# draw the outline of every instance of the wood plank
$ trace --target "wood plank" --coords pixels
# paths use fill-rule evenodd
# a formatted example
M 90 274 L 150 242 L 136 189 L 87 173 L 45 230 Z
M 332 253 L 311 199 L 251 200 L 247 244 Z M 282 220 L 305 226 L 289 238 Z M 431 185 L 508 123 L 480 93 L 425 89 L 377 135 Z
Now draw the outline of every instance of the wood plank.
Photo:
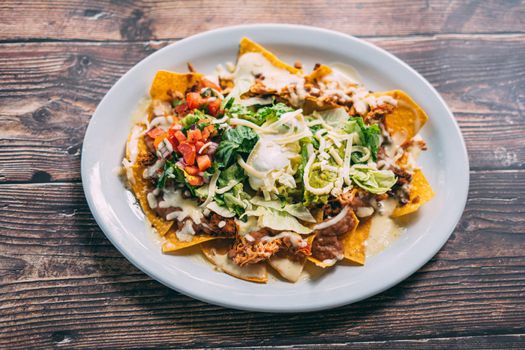
M 76 183 L 24 184 L 0 185 L 0 330 L 0 348 L 45 347 L 64 345 L 68 347 L 115 347 L 127 345 L 137 348 L 149 346 L 173 346 L 177 347 L 298 345 L 310 347 L 357 342 L 371 342 L 370 348 L 381 347 L 377 341 L 405 340 L 393 342 L 400 348 L 407 344 L 418 344 L 417 339 L 520 334 L 525 332 L 525 302 L 523 298 L 525 287 L 525 212 L 525 170 L 473 171 L 467 208 L 457 229 L 440 253 L 419 271 L 401 284 L 377 296 L 359 303 L 329 311 L 297 315 L 260 314 L 224 309 L 196 301 L 172 291 L 147 277 L 125 260 L 101 233 L 90 214 L 80 185 Z M 435 349 L 444 344 L 458 344 L 459 339 L 448 342 L 433 341 Z M 522 338 L 508 337 L 509 344 L 516 344 Z M 479 343 L 472 339 L 472 348 Z
M 143 42 L 137 43 L 65 43 L 9 44 L 0 45 L 0 182 L 17 182 L 76 181 L 80 179 L 79 168 L 81 143 L 90 116 L 105 93 L 117 79 L 138 61 L 169 42 Z M 432 39 L 415 38 L 372 40 L 378 45 L 400 56 L 425 76 L 443 95 L 455 113 L 466 140 L 472 168 L 524 168 L 525 144 L 520 140 L 525 131 L 524 105 L 525 97 L 522 93 L 525 82 L 525 35 L 508 38 L 488 37 L 469 39 L 461 37 Z
M 521 334 L 512 334 L 510 335 L 476 336 L 444 338 L 427 338 L 408 340 L 372 341 L 366 342 L 348 342 L 344 343 L 330 344 L 330 349 L 365 349 L 372 350 L 376 349 L 407 350 L 414 349 L 418 350 L 423 349 L 434 349 L 438 350 L 445 349 L 470 349 L 481 350 L 485 349 L 489 350 L 504 349 L 523 349 L 523 345 L 525 341 L 525 335 Z M 284 348 L 297 350 L 322 349 L 326 347 L 326 344 L 320 343 L 318 344 L 299 345 L 276 347 L 261 347 L 258 349 L 279 349 Z M 246 347 L 235 347 L 231 349 L 249 349 Z
M 0 40 L 54 39 L 71 40 L 136 40 L 181 38 L 215 28 L 232 25 L 255 23 L 285 23 L 313 25 L 362 36 L 381 36 L 447 33 L 493 33 L 524 32 L 525 5 L 523 1 L 453 1 L 437 0 L 431 1 L 385 0 L 378 3 L 369 1 L 317 1 L 307 2 L 299 0 L 281 1 L 271 0 L 262 2 L 253 0 L 243 1 L 241 6 L 237 0 L 225 0 L 211 5 L 203 1 L 81 1 L 58 1 L 48 2 L 44 0 L 27 2 L 8 0 L 0 3 Z

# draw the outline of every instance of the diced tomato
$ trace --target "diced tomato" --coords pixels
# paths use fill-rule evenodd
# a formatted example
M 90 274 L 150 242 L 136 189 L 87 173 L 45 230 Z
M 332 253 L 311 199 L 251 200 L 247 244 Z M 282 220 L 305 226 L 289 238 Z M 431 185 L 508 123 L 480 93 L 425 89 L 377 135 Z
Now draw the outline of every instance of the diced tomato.
M 196 148 L 198 154 L 199 152 L 199 150 L 203 147 L 205 143 L 202 141 L 199 141 L 195 142 L 195 146 Z
M 193 130 L 189 130 L 187 133 L 187 141 L 190 143 L 194 143 L 197 141 L 203 140 L 202 139 L 202 134 L 200 130 L 199 129 L 195 129 Z
M 200 171 L 204 171 L 209 168 L 211 167 L 212 163 L 210 157 L 207 155 L 201 155 L 197 157 L 197 161 L 198 167 Z
M 186 97 L 187 105 L 189 109 L 196 109 L 200 107 L 203 103 L 204 101 L 200 94 L 196 92 L 191 92 L 186 95 Z
M 159 144 L 168 136 L 167 133 L 163 132 L 154 139 L 154 145 L 155 149 L 158 149 Z
M 202 177 L 200 176 L 196 176 L 190 175 L 186 177 L 186 179 L 190 185 L 195 186 L 201 186 L 204 182 Z
M 206 126 L 204 130 L 203 129 L 203 133 L 204 131 L 209 135 L 206 139 L 210 137 L 212 137 L 216 135 L 216 131 L 214 126 L 213 124 L 211 125 Z
M 214 100 L 208 103 L 207 107 L 209 114 L 213 116 L 217 116 L 219 113 L 220 112 L 221 100 L 217 98 L 217 99 Z
M 152 138 L 154 139 L 158 136 L 163 134 L 164 132 L 164 130 L 158 127 L 156 127 L 151 130 L 147 132 L 147 135 Z
M 168 139 L 172 145 L 175 150 L 177 146 L 178 146 L 179 142 L 175 135 L 175 133 L 178 131 L 171 128 L 168 131 Z
M 187 104 L 185 103 L 178 105 L 175 108 L 175 112 L 180 115 L 182 115 L 186 113 L 189 109 Z
M 187 139 L 183 132 L 180 130 L 176 130 L 174 134 L 175 137 L 178 141 L 180 143 L 184 142 Z
M 197 175 L 200 171 L 198 167 L 194 166 L 187 166 L 183 169 L 190 175 Z
M 200 83 L 202 88 L 212 88 L 220 92 L 221 92 L 221 88 L 218 85 L 211 81 L 207 79 L 203 78 Z
M 187 142 L 181 142 L 177 148 L 177 149 L 182 155 L 184 160 L 187 165 L 192 165 L 195 163 L 196 153 L 195 145 L 191 144 Z
M 202 131 L 203 142 L 204 141 L 208 141 L 206 140 L 210 137 L 210 133 L 209 130 L 206 128 L 204 128 Z

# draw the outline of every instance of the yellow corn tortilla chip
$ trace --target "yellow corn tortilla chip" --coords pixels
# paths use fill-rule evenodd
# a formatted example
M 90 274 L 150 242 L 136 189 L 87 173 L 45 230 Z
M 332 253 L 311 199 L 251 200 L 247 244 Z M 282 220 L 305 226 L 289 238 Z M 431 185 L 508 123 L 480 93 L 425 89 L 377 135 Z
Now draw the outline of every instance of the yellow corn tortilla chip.
M 205 242 L 219 238 L 220 237 L 205 235 L 195 235 L 191 241 L 181 241 L 177 238 L 176 233 L 171 229 L 167 236 L 167 240 L 162 244 L 162 250 L 164 253 L 177 251 L 186 248 Z
M 152 99 L 159 99 L 165 101 L 171 101 L 172 97 L 169 93 L 170 91 L 184 93 L 191 87 L 199 82 L 203 75 L 199 73 L 178 73 L 160 70 L 156 73 L 150 89 L 150 95 Z
M 426 112 L 409 96 L 404 92 L 400 90 L 392 90 L 392 91 L 373 93 L 372 95 L 376 97 L 384 95 L 390 96 L 397 100 L 397 105 L 392 112 L 385 116 L 385 124 L 388 131 L 392 134 L 398 134 L 402 135 L 402 140 L 409 140 L 417 134 L 418 132 L 424 125 L 428 119 Z
M 220 252 L 220 248 L 214 247 L 213 244 L 206 244 L 201 245 L 201 249 L 204 256 L 214 265 L 220 270 L 232 276 L 248 281 L 260 283 L 266 283 L 268 280 L 266 264 L 262 263 L 252 264 L 242 267 L 236 264 L 230 259 L 229 260 L 227 253 Z
M 343 240 L 344 252 L 344 257 L 349 261 L 357 264 L 364 265 L 366 256 L 365 251 L 365 246 L 364 244 L 368 237 L 370 231 L 371 223 L 371 218 L 359 223 L 354 230 L 347 235 Z
M 303 110 L 306 115 L 310 114 L 315 111 L 320 111 L 332 109 L 339 107 L 339 105 L 332 101 L 325 101 L 313 96 L 307 96 L 304 101 Z M 331 68 L 325 65 L 321 65 L 312 71 L 309 75 L 305 76 L 305 82 L 309 83 L 313 83 L 320 80 L 325 76 L 330 74 L 334 71 Z
M 360 226 L 359 221 L 352 210 L 352 214 L 357 225 L 353 229 L 344 236 L 342 241 L 343 245 L 343 249 L 344 257 L 349 260 L 355 262 L 359 263 L 360 260 L 362 260 L 364 264 L 364 257 L 362 258 L 360 257 L 361 251 L 364 255 L 364 242 L 368 236 L 369 227 L 366 232 L 361 232 L 359 229 Z M 327 264 L 311 256 L 306 258 L 311 262 L 320 267 L 324 268 L 329 267 L 335 265 L 336 261 L 331 264 Z M 312 233 L 307 239 L 309 245 L 311 246 L 314 240 L 316 235 Z
M 393 213 L 391 217 L 397 217 L 409 214 L 414 212 L 418 210 L 420 206 L 429 201 L 435 194 L 432 189 L 431 185 L 429 183 L 421 170 L 417 169 L 414 173 L 412 178 L 411 187 L 409 198 L 409 203 L 401 207 L 396 208 Z
M 272 63 L 275 67 L 286 70 L 293 74 L 300 74 L 301 70 L 287 64 L 280 60 L 279 58 L 259 44 L 252 41 L 245 37 L 241 39 L 239 49 L 239 57 L 246 53 L 253 52 L 262 54 L 266 59 Z
M 147 199 L 147 193 L 151 190 L 150 188 L 151 184 L 147 180 L 143 178 L 143 174 L 146 167 L 141 165 L 140 162 L 136 162 L 132 167 L 132 171 L 134 179 L 134 183 L 130 184 L 131 188 L 137 199 L 147 219 L 157 231 L 162 236 L 166 234 L 173 224 L 173 221 L 168 221 L 158 216 L 149 206 Z M 138 140 L 138 154 L 137 159 L 139 159 L 148 153 L 147 148 L 142 136 Z
M 315 69 L 314 69 L 310 74 L 305 76 L 305 81 L 308 82 L 312 82 L 317 81 L 324 77 L 325 76 L 330 74 L 333 72 L 331 68 L 325 65 L 320 65 Z

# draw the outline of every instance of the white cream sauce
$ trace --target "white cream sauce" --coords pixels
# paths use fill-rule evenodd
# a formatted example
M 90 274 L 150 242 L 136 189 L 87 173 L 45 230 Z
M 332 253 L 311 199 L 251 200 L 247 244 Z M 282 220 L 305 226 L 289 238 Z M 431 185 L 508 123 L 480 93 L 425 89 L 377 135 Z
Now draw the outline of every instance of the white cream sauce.
M 332 70 L 332 74 L 337 77 L 339 77 L 339 80 L 349 83 L 362 85 L 363 80 L 359 73 L 357 69 L 351 65 L 339 62 L 335 62 L 328 65 Z
M 377 212 L 371 219 L 371 226 L 369 236 L 365 243 L 366 256 L 368 257 L 376 255 L 383 251 L 395 241 L 406 229 L 400 227 L 390 216 L 396 207 L 396 201 L 391 198 L 377 203 Z
M 256 80 L 255 76 L 260 75 L 263 77 L 262 82 L 267 88 L 279 91 L 289 84 L 298 83 L 304 79 L 301 76 L 293 74 L 284 69 L 277 68 L 260 53 L 250 52 L 239 57 L 235 70 L 232 75 L 233 76 L 235 93 L 231 92 L 235 97 L 239 97 L 245 92 L 249 90 Z
M 163 194 L 163 199 L 157 204 L 161 208 L 180 208 L 180 211 L 176 211 L 169 214 L 166 217 L 167 220 L 172 220 L 177 219 L 179 222 L 187 218 L 191 218 L 195 224 L 200 224 L 203 217 L 202 208 L 198 207 L 194 201 L 190 199 L 183 198 L 179 190 L 165 190 Z
M 258 227 L 258 222 L 257 217 L 253 216 L 249 216 L 246 222 L 240 221 L 242 220 L 235 219 L 235 222 L 237 226 L 237 231 L 239 236 L 244 236 L 252 232 L 254 232 L 260 229 L 259 225 Z
M 307 246 L 308 244 L 306 240 L 302 238 L 299 234 L 293 232 L 289 232 L 285 231 L 286 232 L 281 232 L 278 234 L 274 236 L 265 236 L 261 238 L 262 243 L 263 242 L 269 242 L 278 239 L 287 237 L 290 241 L 292 245 L 293 246 L 302 248 Z
M 191 220 L 186 220 L 182 228 L 177 231 L 176 230 L 176 235 L 179 240 L 182 241 L 188 242 L 192 240 L 195 233 L 192 222 Z

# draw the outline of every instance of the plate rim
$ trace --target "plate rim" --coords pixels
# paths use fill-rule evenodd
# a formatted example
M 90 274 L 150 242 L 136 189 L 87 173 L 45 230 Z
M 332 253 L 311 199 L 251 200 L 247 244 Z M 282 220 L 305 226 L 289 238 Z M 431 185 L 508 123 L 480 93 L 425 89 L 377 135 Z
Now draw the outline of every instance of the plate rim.
M 187 296 L 207 303 L 240 310 L 285 313 L 309 312 L 330 309 L 358 302 L 380 293 L 396 285 L 412 275 L 433 258 L 446 243 L 457 226 L 466 206 L 470 182 L 470 168 L 466 144 L 456 119 L 447 104 L 439 93 L 425 78 L 409 65 L 389 52 L 365 40 L 337 31 L 311 26 L 291 24 L 267 23 L 228 26 L 201 32 L 170 44 L 149 55 L 137 63 L 116 81 L 100 101 L 88 124 L 83 141 L 81 156 L 81 177 L 83 190 L 90 210 L 97 224 L 108 239 L 127 260 L 144 273 L 162 284 Z M 314 305 L 286 306 L 262 306 L 242 304 L 222 298 L 213 297 L 205 293 L 198 293 L 190 288 L 175 284 L 165 276 L 158 274 L 139 259 L 130 255 L 124 246 L 119 243 L 111 233 L 111 229 L 101 215 L 89 190 L 91 184 L 88 174 L 88 166 L 86 141 L 94 131 L 94 120 L 100 107 L 114 92 L 122 79 L 136 70 L 142 65 L 162 54 L 170 48 L 212 34 L 231 31 L 253 30 L 272 29 L 292 30 L 323 33 L 327 35 L 337 36 L 342 39 L 354 41 L 379 51 L 390 59 L 395 61 L 424 83 L 429 90 L 433 92 L 441 105 L 446 111 L 451 120 L 461 145 L 460 157 L 464 160 L 465 171 L 459 174 L 460 180 L 463 184 L 457 198 L 461 198 L 460 209 L 455 212 L 448 234 L 442 236 L 441 240 L 419 261 L 411 264 L 407 272 L 401 274 L 379 287 L 350 300 L 316 302 Z

